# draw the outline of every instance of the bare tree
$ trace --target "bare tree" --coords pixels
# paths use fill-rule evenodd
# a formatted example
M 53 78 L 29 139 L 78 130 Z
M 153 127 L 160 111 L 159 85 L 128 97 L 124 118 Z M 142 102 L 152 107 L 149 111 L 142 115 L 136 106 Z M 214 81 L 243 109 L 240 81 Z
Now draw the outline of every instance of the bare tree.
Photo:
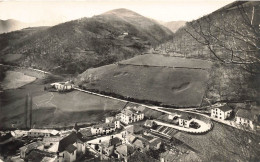
M 215 56 L 215 58 L 223 63 L 230 64 L 239 64 L 243 69 L 252 73 L 259 73 L 260 57 L 260 32 L 259 27 L 260 21 L 260 17 L 257 17 L 260 10 L 260 2 L 235 2 L 230 7 L 221 9 L 212 14 L 205 16 L 198 20 L 187 23 L 187 28 L 183 29 L 195 40 L 202 45 L 207 47 L 211 53 Z

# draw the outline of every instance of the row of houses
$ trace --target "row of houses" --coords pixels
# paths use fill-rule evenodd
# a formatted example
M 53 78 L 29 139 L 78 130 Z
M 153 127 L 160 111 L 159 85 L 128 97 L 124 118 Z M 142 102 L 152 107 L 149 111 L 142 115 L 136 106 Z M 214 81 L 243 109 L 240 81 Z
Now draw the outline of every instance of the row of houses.
M 259 124 L 260 122 L 260 115 L 252 111 L 254 110 L 250 109 L 247 109 L 241 108 L 236 112 L 234 120 L 236 124 L 243 126 L 247 128 L 252 128 L 250 129 L 255 130 Z M 211 109 L 211 116 L 212 118 L 216 118 L 222 120 L 226 120 L 230 118 L 232 113 L 233 113 L 233 109 L 226 104 L 218 107 L 216 107 Z
M 113 135 L 107 138 L 98 140 L 98 143 L 89 143 L 90 147 L 95 150 L 101 155 L 102 159 L 103 159 L 107 160 L 111 158 L 118 159 L 122 161 L 128 161 L 130 156 L 134 154 L 136 151 L 143 152 L 150 150 L 148 149 L 158 150 L 163 142 L 157 137 L 155 137 L 149 140 L 143 138 L 139 136 L 134 136 L 133 132 L 125 130 L 125 132 L 122 132 L 122 136 L 113 136 Z
M 24 159 L 26 161 L 44 161 L 48 159 L 47 161 L 66 161 L 70 162 L 71 161 L 75 161 L 79 155 L 87 153 L 86 152 L 86 143 L 85 145 L 86 140 L 85 140 L 80 132 L 74 131 L 68 135 L 63 137 L 59 136 L 45 136 L 42 141 L 39 141 L 31 143 L 20 148 L 20 158 Z

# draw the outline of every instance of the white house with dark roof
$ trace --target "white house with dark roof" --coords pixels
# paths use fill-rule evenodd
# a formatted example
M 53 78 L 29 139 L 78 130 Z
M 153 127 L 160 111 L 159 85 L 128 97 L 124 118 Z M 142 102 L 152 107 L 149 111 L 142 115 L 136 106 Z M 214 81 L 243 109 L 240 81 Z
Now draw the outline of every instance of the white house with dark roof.
M 185 114 L 184 116 L 184 114 L 180 116 L 179 119 L 179 126 L 183 126 L 184 127 L 189 128 L 189 126 L 192 120 L 190 119 L 193 119 L 189 116 Z
M 59 134 L 59 131 L 55 130 L 47 129 L 31 129 L 29 130 L 27 135 L 30 137 L 46 137 L 55 136 Z
M 52 87 L 60 91 L 68 90 L 72 90 L 73 88 L 73 84 L 72 84 L 68 81 L 66 82 L 58 82 L 50 84 Z
M 120 121 L 124 123 L 125 124 L 133 123 L 144 119 L 144 113 L 143 113 L 139 111 L 137 111 L 129 107 L 125 108 L 125 109 L 121 111 Z
M 116 126 L 115 123 L 101 123 L 103 124 L 93 125 L 91 128 L 91 134 L 94 135 L 99 135 L 108 134 L 114 132 L 116 130 Z
M 67 161 L 71 162 L 76 160 L 77 153 L 78 154 L 85 154 L 86 149 L 85 142 L 82 137 L 81 133 L 72 132 L 72 133 L 60 140 L 57 155 L 58 161 Z
M 252 112 L 252 110 L 244 109 L 239 109 L 236 114 L 235 118 L 235 122 L 240 125 L 251 128 L 251 129 L 255 129 L 256 127 L 255 120 L 256 122 L 257 115 Z
M 219 107 L 213 108 L 211 110 L 211 117 L 216 118 L 223 120 L 224 120 L 231 116 L 232 110 L 233 112 L 232 108 L 227 105 L 224 105 Z
M 115 128 L 120 128 L 121 127 L 120 124 L 120 120 L 115 117 L 106 117 L 105 122 L 106 123 L 114 123 L 115 124 Z

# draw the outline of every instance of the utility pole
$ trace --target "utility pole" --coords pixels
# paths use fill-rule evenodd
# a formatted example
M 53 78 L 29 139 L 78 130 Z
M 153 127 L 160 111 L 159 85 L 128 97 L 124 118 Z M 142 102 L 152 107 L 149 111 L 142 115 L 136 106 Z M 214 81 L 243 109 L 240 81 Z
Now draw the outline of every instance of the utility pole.
M 25 119 L 24 123 L 25 125 L 25 129 L 27 129 L 27 121 L 28 107 L 28 95 L 27 93 L 25 100 L 24 114 L 24 119 Z
M 30 130 L 32 127 L 32 97 L 33 96 L 29 95 L 30 105 L 29 103 L 30 107 Z

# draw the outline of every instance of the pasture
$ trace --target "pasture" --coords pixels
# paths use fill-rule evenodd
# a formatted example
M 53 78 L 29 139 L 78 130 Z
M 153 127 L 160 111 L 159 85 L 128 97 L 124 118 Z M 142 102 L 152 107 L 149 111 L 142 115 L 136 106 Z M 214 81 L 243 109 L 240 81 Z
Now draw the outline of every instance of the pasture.
M 101 67 L 87 70 L 76 79 L 74 80 L 77 84 L 82 86 L 87 89 L 93 89 L 110 93 L 118 94 L 122 96 L 133 98 L 140 100 L 146 100 L 159 102 L 163 104 L 178 107 L 188 107 L 199 106 L 201 102 L 206 89 L 206 83 L 209 77 L 209 73 L 207 70 L 179 68 L 157 67 L 136 66 L 128 65 L 118 65 L 112 64 L 105 66 Z

